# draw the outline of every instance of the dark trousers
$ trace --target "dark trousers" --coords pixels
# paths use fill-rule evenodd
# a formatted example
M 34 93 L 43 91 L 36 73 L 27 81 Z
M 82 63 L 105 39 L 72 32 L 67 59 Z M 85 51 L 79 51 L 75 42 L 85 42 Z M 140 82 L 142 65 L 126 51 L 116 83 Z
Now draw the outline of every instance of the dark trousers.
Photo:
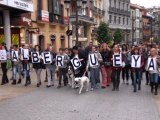
M 67 78 L 66 73 L 67 75 L 67 69 L 65 68 L 59 68 L 59 85 L 61 85 L 62 77 L 63 76 L 64 85 L 66 86 L 67 84 Z
M 124 82 L 125 78 L 128 82 L 129 78 L 129 71 L 130 67 L 131 66 L 127 65 L 122 69 L 122 78 Z
M 7 71 L 8 71 L 6 67 L 7 63 L 5 62 L 6 63 L 1 63 L 2 73 L 3 73 L 2 78 L 2 84 L 4 84 L 8 82 L 9 82 L 7 75 Z
M 116 90 L 114 89 L 118 90 L 119 88 L 120 80 L 120 76 L 121 70 L 116 70 L 112 71 L 112 76 L 113 86 L 113 90 Z
M 145 71 L 146 81 L 147 86 L 148 85 L 150 81 L 150 80 L 149 77 L 150 79 L 149 72 L 147 71 Z
M 96 88 L 96 85 L 100 83 L 100 78 L 99 73 L 100 69 L 98 68 L 90 68 L 90 72 L 91 84 L 91 88 Z

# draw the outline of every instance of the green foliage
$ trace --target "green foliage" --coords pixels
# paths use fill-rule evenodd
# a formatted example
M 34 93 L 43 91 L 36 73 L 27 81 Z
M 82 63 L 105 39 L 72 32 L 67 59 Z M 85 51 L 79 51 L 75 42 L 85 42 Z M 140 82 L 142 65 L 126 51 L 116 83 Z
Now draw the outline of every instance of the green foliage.
M 97 33 L 97 38 L 99 43 L 103 43 L 104 42 L 109 43 L 110 42 L 109 29 L 108 24 L 104 22 L 101 22 L 98 28 Z
M 116 44 L 121 42 L 123 38 L 122 33 L 123 32 L 119 29 L 116 29 L 116 30 L 113 36 L 114 36 L 114 43 L 116 43 Z
M 155 38 L 154 41 L 156 43 L 160 43 L 160 38 Z

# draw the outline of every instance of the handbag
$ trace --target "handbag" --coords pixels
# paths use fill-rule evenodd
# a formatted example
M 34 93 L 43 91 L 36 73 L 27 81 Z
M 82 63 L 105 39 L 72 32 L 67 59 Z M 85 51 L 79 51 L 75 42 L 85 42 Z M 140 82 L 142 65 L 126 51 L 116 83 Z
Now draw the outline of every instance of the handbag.
M 12 63 L 11 60 L 7 59 L 7 63 L 6 61 L 7 65 L 6 63 L 6 69 L 10 69 L 12 67 Z
M 107 67 L 111 67 L 112 66 L 112 62 L 104 62 L 104 66 Z

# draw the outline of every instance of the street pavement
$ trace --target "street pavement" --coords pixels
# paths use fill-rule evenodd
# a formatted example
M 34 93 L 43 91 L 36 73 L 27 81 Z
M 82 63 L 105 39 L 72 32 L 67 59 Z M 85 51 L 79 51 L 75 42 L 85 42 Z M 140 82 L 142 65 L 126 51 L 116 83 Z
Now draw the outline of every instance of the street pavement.
M 65 87 L 58 89 L 55 86 L 51 88 L 45 88 L 46 82 L 39 88 L 34 87 L 36 84 L 34 80 L 33 85 L 26 88 L 22 85 L 13 86 L 9 85 L 0 87 L 0 91 L 3 89 L 4 94 L 8 89 L 16 89 L 17 93 L 19 88 L 23 89 L 26 92 L 21 92 L 21 93 L 8 99 L 3 99 L 0 103 L 0 120 L 160 120 L 160 113 L 158 109 L 159 96 L 155 96 L 150 93 L 150 87 L 145 85 L 144 81 L 143 79 L 142 90 L 137 92 L 138 93 L 133 93 L 133 87 L 130 85 L 126 85 L 121 83 L 120 87 L 120 91 L 111 92 L 113 91 L 111 86 L 106 89 L 99 89 L 92 91 L 87 92 L 87 93 L 83 91 L 82 95 L 78 95 L 78 90 L 74 90 L 68 87 Z M 44 81 L 45 73 L 43 70 L 42 77 Z M 31 78 L 35 80 L 35 75 L 33 73 Z M 15 92 L 14 90 L 10 90 L 11 93 Z

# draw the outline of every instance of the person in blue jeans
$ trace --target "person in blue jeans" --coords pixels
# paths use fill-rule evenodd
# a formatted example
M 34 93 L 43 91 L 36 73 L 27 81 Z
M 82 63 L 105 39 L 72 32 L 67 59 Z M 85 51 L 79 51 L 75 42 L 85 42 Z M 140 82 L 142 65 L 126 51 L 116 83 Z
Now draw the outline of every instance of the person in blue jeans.
M 158 70 L 160 67 L 160 58 L 157 54 L 157 50 L 154 48 L 153 47 L 150 51 L 150 55 L 149 58 L 155 58 L 157 63 L 157 68 L 153 70 L 149 70 L 147 65 L 147 70 L 149 71 L 150 75 L 150 81 L 151 89 L 151 93 L 155 93 L 153 94 L 158 95 L 158 82 L 159 70 Z
M 140 89 L 141 91 L 141 74 L 142 68 L 144 65 L 144 60 L 142 56 L 139 52 L 139 48 L 137 47 L 135 47 L 132 53 L 132 55 L 141 55 L 141 64 L 140 68 L 138 68 L 132 67 L 131 69 L 133 80 L 133 84 L 134 88 L 133 92 L 137 92 L 137 87 L 139 91 Z M 137 86 L 138 84 L 138 88 Z

